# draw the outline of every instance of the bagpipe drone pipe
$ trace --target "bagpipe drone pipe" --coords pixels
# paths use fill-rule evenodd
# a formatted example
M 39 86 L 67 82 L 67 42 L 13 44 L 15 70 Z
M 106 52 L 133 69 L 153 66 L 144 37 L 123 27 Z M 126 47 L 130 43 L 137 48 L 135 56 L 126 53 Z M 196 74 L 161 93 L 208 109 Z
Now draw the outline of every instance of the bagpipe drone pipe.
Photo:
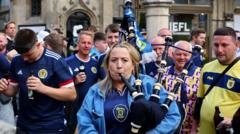
M 132 97 L 134 101 L 132 103 L 130 108 L 131 112 L 130 116 L 131 124 L 131 133 L 136 134 L 134 133 L 142 134 L 156 127 L 163 120 L 167 113 L 172 101 L 175 99 L 175 95 L 178 91 L 179 88 L 184 81 L 185 76 L 187 75 L 188 71 L 192 64 L 192 62 L 189 62 L 189 63 L 185 65 L 184 69 L 180 75 L 177 79 L 177 83 L 174 86 L 174 88 L 172 92 L 170 92 L 164 103 L 160 105 L 159 102 L 160 97 L 159 94 L 161 86 L 156 88 L 156 84 L 154 87 L 154 90 L 152 95 L 151 96 L 148 101 L 145 97 L 143 93 L 138 89 L 132 86 L 125 77 L 121 74 L 120 75 L 121 78 L 130 92 Z M 135 85 L 140 86 L 139 83 L 139 79 L 136 79 L 135 84 Z
M 180 84 L 176 84 L 175 90 L 173 93 L 169 93 L 169 95 L 165 101 L 164 104 L 160 104 L 159 99 L 160 101 L 160 96 L 159 96 L 163 81 L 162 80 L 163 75 L 166 69 L 166 61 L 168 48 L 172 46 L 172 38 L 168 36 L 165 40 L 166 43 L 165 52 L 161 59 L 160 66 L 158 70 L 159 73 L 157 82 L 155 83 L 152 95 L 150 97 L 148 101 L 142 92 L 142 85 L 141 87 L 142 82 L 139 78 L 137 70 L 135 73 L 135 78 L 136 78 L 134 86 L 130 85 L 127 79 L 121 74 L 120 75 L 122 80 L 125 84 L 130 92 L 132 97 L 134 101 L 132 103 L 130 108 L 131 112 L 130 117 L 132 129 L 131 127 L 131 133 L 136 133 L 140 134 L 145 133 L 150 130 L 156 127 L 164 118 L 168 111 L 168 109 L 172 102 L 175 98 L 175 93 L 180 88 L 178 88 L 181 84 L 184 78 L 181 78 L 187 73 L 183 73 L 179 79 Z M 153 51 L 150 43 L 148 43 L 146 39 L 141 35 L 136 25 L 136 22 L 132 7 L 132 3 L 131 0 L 125 0 L 124 9 L 124 17 L 121 25 L 120 38 L 119 40 L 122 41 L 124 38 L 126 42 L 127 41 L 137 49 L 141 55 L 142 63 L 146 63 L 150 60 L 152 60 L 151 55 Z M 145 71 L 140 71 L 143 72 Z
M 151 45 L 144 37 L 140 32 L 138 27 L 137 24 L 136 19 L 133 8 L 132 9 L 132 4 L 131 0 L 125 0 L 124 8 L 123 13 L 123 19 L 120 27 L 119 38 L 119 42 L 126 41 L 130 43 L 132 45 L 137 49 L 141 56 L 141 61 L 142 65 L 146 63 L 152 62 L 152 61 L 156 60 L 156 57 Z M 143 65 L 141 71 L 145 73 Z

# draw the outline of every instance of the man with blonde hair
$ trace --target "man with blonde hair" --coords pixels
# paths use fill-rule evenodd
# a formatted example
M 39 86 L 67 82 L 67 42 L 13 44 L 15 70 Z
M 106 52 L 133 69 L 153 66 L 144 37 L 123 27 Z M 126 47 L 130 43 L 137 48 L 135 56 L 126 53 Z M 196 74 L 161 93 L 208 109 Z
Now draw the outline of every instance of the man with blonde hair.
M 99 78 L 103 78 L 101 75 L 100 70 L 98 65 L 98 61 L 94 58 L 90 56 L 90 51 L 93 46 L 93 35 L 91 32 L 85 31 L 81 31 L 78 36 L 78 42 L 77 46 L 79 51 L 75 54 L 70 56 L 65 59 L 68 64 L 73 72 L 74 81 L 77 92 L 77 98 L 75 101 L 68 105 L 68 107 L 67 112 L 68 110 L 67 118 L 68 134 L 73 134 L 75 130 L 77 124 L 77 120 L 76 115 L 77 112 L 81 106 L 85 96 L 87 93 L 89 88 L 98 81 Z

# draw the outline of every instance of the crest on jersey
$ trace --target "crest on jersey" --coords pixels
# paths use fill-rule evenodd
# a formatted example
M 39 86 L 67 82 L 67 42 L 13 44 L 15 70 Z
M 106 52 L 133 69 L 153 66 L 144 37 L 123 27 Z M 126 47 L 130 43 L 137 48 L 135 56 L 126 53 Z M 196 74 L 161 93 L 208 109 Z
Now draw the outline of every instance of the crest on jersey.
M 97 73 L 97 71 L 96 67 L 91 67 L 91 71 L 95 74 Z
M 126 119 L 128 115 L 128 109 L 126 105 L 119 104 L 115 106 L 113 110 L 113 114 L 116 120 L 120 122 L 124 122 Z
M 227 82 L 227 88 L 230 89 L 234 87 L 235 82 L 233 78 L 230 78 Z
M 46 69 L 42 69 L 38 71 L 38 76 L 39 78 L 44 79 L 48 76 L 48 73 Z

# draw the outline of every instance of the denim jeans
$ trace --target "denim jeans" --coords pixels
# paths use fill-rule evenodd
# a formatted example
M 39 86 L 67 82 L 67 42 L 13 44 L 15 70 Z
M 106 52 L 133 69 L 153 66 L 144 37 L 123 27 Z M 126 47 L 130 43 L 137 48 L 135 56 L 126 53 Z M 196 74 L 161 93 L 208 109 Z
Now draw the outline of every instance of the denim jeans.
M 7 123 L 15 126 L 15 120 L 14 116 L 13 107 L 11 101 L 9 103 L 5 104 L 0 103 L 0 120 Z

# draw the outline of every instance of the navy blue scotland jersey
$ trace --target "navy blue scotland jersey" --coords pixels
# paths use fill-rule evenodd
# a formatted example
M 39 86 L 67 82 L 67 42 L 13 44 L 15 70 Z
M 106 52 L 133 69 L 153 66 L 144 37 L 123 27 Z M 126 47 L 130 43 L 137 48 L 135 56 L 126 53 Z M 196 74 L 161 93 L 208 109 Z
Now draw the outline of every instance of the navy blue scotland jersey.
M 72 79 L 72 75 L 71 70 L 67 64 L 61 56 L 45 48 L 42 56 L 36 61 L 29 63 L 23 60 L 20 55 L 17 56 L 13 59 L 10 70 L 10 80 L 11 80 L 10 84 L 19 86 L 19 103 L 20 109 L 17 124 L 20 128 L 30 131 L 40 132 L 43 130 L 48 130 L 52 130 L 60 128 L 64 128 L 64 121 L 65 115 L 64 113 L 63 102 L 54 99 L 46 95 L 37 92 L 33 92 L 34 99 L 32 100 L 28 98 L 28 89 L 26 83 L 27 79 L 31 74 L 40 79 L 42 83 L 47 86 L 55 88 L 64 87 L 72 87 L 74 84 Z
M 80 66 L 84 66 L 84 71 L 86 75 L 86 81 L 82 83 L 75 84 L 75 87 L 77 91 L 77 97 L 78 95 L 77 103 L 79 107 L 80 107 L 85 96 L 89 88 L 98 81 L 99 77 L 101 79 L 103 78 L 102 73 L 101 73 L 98 65 L 98 61 L 95 59 L 91 57 L 89 61 L 85 62 L 81 60 L 77 54 L 73 55 L 65 59 L 66 61 L 73 71 L 73 76 L 75 77 L 80 71 Z

